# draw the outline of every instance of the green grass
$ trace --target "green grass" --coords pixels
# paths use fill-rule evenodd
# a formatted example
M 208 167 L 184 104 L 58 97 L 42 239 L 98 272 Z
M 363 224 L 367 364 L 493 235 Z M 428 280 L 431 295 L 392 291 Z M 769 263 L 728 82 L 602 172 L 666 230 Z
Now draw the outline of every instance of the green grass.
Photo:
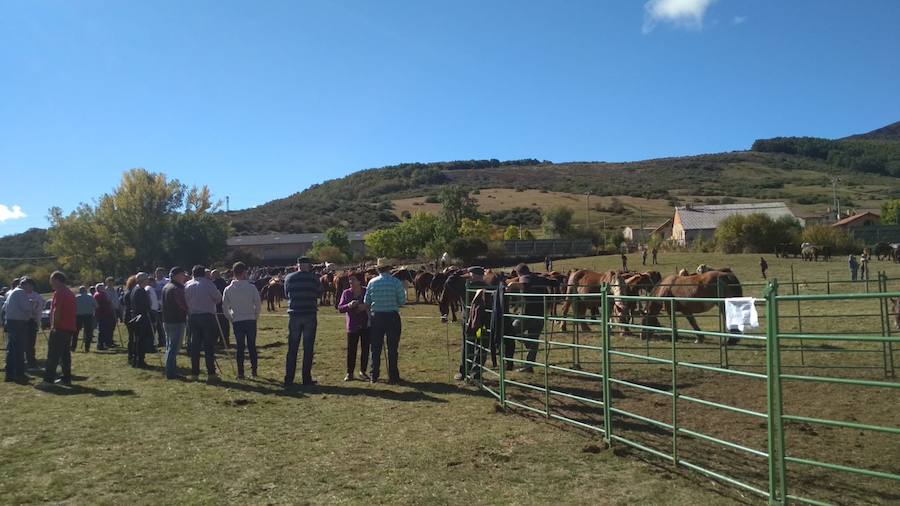
M 0 410 L 4 415 L 0 438 L 0 503 L 146 504 L 151 503 L 214 504 L 303 503 L 579 503 L 600 501 L 612 504 L 653 503 L 731 503 L 731 498 L 719 496 L 722 486 L 681 477 L 655 465 L 619 457 L 606 450 L 593 453 L 602 443 L 582 432 L 512 414 L 498 413 L 489 397 L 447 379 L 458 359 L 456 326 L 451 328 L 451 355 L 448 361 L 446 327 L 439 325 L 434 305 L 404 308 L 405 324 L 401 348 L 401 371 L 408 384 L 396 386 L 344 383 L 344 339 L 341 319 L 328 308 L 321 312 L 315 370 L 319 387 L 287 394 L 282 389 L 287 317 L 265 314 L 260 322 L 260 379 L 237 381 L 225 356 L 219 356 L 225 380 L 223 385 L 163 380 L 158 357 L 147 357 L 156 370 L 135 370 L 126 366 L 124 353 L 74 353 L 75 388 L 43 392 L 30 386 L 0 385 Z
M 215 386 L 197 382 L 163 380 L 158 357 L 147 357 L 154 370 L 135 370 L 127 367 L 124 353 L 76 353 L 73 357 L 76 387 L 43 392 L 32 387 L 4 383 L 0 388 L 0 410 L 5 418 L 0 430 L 0 503 L 144 504 L 149 503 L 213 504 L 378 503 L 482 503 L 727 504 L 759 501 L 734 489 L 639 453 L 607 450 L 596 436 L 572 427 L 519 412 L 499 413 L 492 398 L 448 378 L 458 365 L 458 328 L 439 325 L 435 305 L 404 307 L 404 330 L 401 345 L 401 372 L 407 384 L 395 386 L 343 382 L 345 353 L 342 318 L 329 308 L 322 308 L 314 374 L 321 384 L 314 388 L 285 393 L 282 388 L 287 319 L 285 314 L 265 314 L 260 321 L 260 379 L 237 381 L 225 355 L 219 354 L 225 383 Z M 744 282 L 757 280 L 756 255 L 728 256 L 661 253 L 661 272 L 702 263 L 732 266 Z M 794 261 L 798 279 L 825 279 L 824 270 L 843 273 L 843 261 L 809 264 Z M 556 262 L 559 270 L 577 266 L 600 269 L 616 267 L 619 257 L 596 257 Z M 784 278 L 790 262 L 768 258 L 772 274 Z M 892 277 L 900 277 L 900 266 L 874 263 L 873 268 L 886 267 Z M 46 354 L 39 336 L 39 357 Z M 188 366 L 187 357 L 180 356 L 180 366 Z

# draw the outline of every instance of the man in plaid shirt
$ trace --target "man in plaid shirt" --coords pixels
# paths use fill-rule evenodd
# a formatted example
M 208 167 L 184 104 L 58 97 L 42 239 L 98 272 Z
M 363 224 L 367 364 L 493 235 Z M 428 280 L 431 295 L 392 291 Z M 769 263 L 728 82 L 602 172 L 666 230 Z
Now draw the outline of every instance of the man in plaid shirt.
M 401 381 L 398 367 L 398 350 L 401 331 L 401 321 L 398 309 L 406 302 L 406 290 L 400 280 L 391 275 L 391 266 L 387 260 L 379 258 L 377 266 L 380 275 L 371 280 L 368 284 L 364 302 L 369 307 L 372 316 L 370 329 L 371 363 L 370 381 L 374 384 L 378 381 L 382 348 L 387 337 L 389 384 L 396 384 Z

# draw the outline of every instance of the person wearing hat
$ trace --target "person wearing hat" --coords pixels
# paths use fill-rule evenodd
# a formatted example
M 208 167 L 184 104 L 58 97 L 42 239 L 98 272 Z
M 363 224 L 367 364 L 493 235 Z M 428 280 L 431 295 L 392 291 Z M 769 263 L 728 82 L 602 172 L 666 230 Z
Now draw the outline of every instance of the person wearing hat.
M 74 295 L 67 285 L 67 278 L 61 271 L 54 271 L 50 277 L 50 282 L 53 292 L 53 297 L 51 302 L 50 329 L 48 340 L 47 360 L 42 384 L 46 386 L 55 382 L 67 385 L 71 385 L 71 352 L 70 347 L 72 338 L 76 330 L 76 301 Z M 60 378 L 56 378 L 57 365 L 61 366 L 62 374 Z
M 245 347 L 249 354 L 251 369 L 251 377 L 256 378 L 258 367 L 258 357 L 256 345 L 257 327 L 257 322 L 261 309 L 261 301 L 259 291 L 247 278 L 247 266 L 242 262 L 236 262 L 233 266 L 233 281 L 224 289 L 222 305 L 225 317 L 232 322 L 236 344 L 237 378 L 244 379 L 244 361 Z
M 289 324 L 288 346 L 284 384 L 285 389 L 292 387 L 296 372 L 296 363 L 301 341 L 303 345 L 302 374 L 302 383 L 307 386 L 316 384 L 311 375 L 317 326 L 318 301 L 322 293 L 322 285 L 318 276 L 312 272 L 312 261 L 306 256 L 298 258 L 296 271 L 289 274 L 284 279 L 285 298 L 288 302 Z
M 33 312 L 30 297 L 34 290 L 34 283 L 29 277 L 24 277 L 17 282 L 13 281 L 13 289 L 6 294 L 6 299 L 3 307 L 4 319 L 3 324 L 6 335 L 6 355 L 5 382 L 21 382 L 26 380 L 25 371 L 25 346 L 28 333 L 28 324 Z
M 483 328 L 481 336 L 475 335 L 478 329 L 469 330 L 467 325 L 465 328 L 461 352 L 461 361 L 458 372 L 453 378 L 458 381 L 465 379 L 467 360 L 472 362 L 471 369 L 472 377 L 477 379 L 480 375 L 480 370 L 478 364 L 483 365 L 487 357 L 482 348 L 489 346 L 490 340 Z M 466 290 L 465 300 L 466 307 L 470 307 L 474 294 L 473 290 L 489 288 L 484 279 L 485 269 L 479 266 L 474 266 L 467 269 L 467 287 L 472 290 Z M 491 298 L 485 294 L 486 300 L 485 305 L 490 308 Z M 476 346 L 471 345 L 472 341 L 478 342 Z
M 377 268 L 379 274 L 368 283 L 364 302 L 370 309 L 371 319 L 370 330 L 371 362 L 370 382 L 375 383 L 379 380 L 381 354 L 386 338 L 387 344 L 389 383 L 394 384 L 401 382 L 398 365 L 398 350 L 402 327 L 398 308 L 405 304 L 407 294 L 405 288 L 400 280 L 391 275 L 392 264 L 386 259 L 378 259 Z
M 177 379 L 177 355 L 180 350 L 187 323 L 188 308 L 185 297 L 185 289 L 184 284 L 187 279 L 187 272 L 182 267 L 174 267 L 170 270 L 167 284 L 162 289 L 162 305 L 161 318 L 163 322 L 166 339 L 165 366 L 165 374 L 167 379 Z
M 76 351 L 79 332 L 84 331 L 83 341 L 85 353 L 89 352 L 90 345 L 93 340 L 93 333 L 95 324 L 94 319 L 94 314 L 96 307 L 96 302 L 88 292 L 86 286 L 80 286 L 78 295 L 75 296 L 76 306 L 76 330 L 72 337 L 71 350 L 72 352 Z
M 207 374 L 207 382 L 217 382 L 214 348 L 219 334 L 216 316 L 216 308 L 222 299 L 222 295 L 207 275 L 207 271 L 204 265 L 195 265 L 192 269 L 193 279 L 185 283 L 185 298 L 188 308 L 191 339 L 189 347 L 191 358 L 192 375 L 195 380 L 199 376 L 200 352 L 203 350 Z
M 150 283 L 150 275 L 145 272 L 139 272 L 135 277 L 136 284 L 129 294 L 131 314 L 131 323 L 134 335 L 133 344 L 133 367 L 143 368 L 147 367 L 145 360 L 146 353 L 155 351 L 153 339 L 151 308 L 151 297 L 148 293 L 147 288 Z

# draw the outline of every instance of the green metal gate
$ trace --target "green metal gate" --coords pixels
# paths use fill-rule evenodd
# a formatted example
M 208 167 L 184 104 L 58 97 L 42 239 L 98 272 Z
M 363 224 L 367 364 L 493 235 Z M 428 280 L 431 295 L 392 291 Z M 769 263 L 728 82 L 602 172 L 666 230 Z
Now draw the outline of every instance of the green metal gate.
M 878 275 L 878 289 L 857 293 L 797 294 L 797 283 L 790 282 L 790 294 L 780 295 L 777 279 L 769 282 L 756 302 L 760 315 L 760 329 L 740 334 L 740 344 L 728 343 L 736 335 L 725 331 L 722 315 L 711 315 L 705 322 L 717 319 L 716 331 L 687 329 L 675 311 L 677 301 L 707 302 L 720 308 L 725 298 L 709 299 L 611 295 L 605 286 L 597 293 L 572 295 L 507 293 L 511 307 L 496 327 L 500 334 L 464 337 L 465 373 L 481 388 L 493 395 L 504 409 L 521 409 L 598 433 L 611 445 L 621 444 L 766 498 L 771 504 L 844 502 L 834 497 L 810 497 L 818 492 L 804 477 L 805 468 L 844 477 L 857 476 L 880 480 L 872 494 L 900 485 L 897 468 L 868 468 L 829 460 L 830 454 L 821 455 L 811 435 L 820 430 L 849 431 L 877 435 L 862 453 L 891 450 L 900 458 L 900 383 L 895 381 L 895 344 L 900 341 L 891 328 L 891 297 L 900 297 L 900 292 L 889 292 L 883 275 Z M 866 422 L 868 408 L 829 416 L 804 411 L 818 407 L 811 389 L 822 387 L 852 388 L 855 396 L 866 398 L 862 390 L 873 389 L 886 417 L 874 423 Z M 658 301 L 668 309 L 656 327 L 616 316 L 615 306 Z M 600 308 L 597 317 L 576 318 L 555 316 L 555 306 L 567 297 L 578 303 Z M 543 316 L 519 315 L 516 304 L 538 297 L 544 306 Z M 838 304 L 849 316 L 837 320 L 829 310 L 815 316 L 814 305 Z M 480 366 L 490 352 L 491 339 L 497 345 L 498 366 Z M 652 331 L 657 339 L 641 341 L 624 333 Z M 537 348 L 532 360 L 522 351 L 507 353 L 511 347 Z M 563 334 L 555 327 L 563 321 L 576 328 Z M 580 324 L 599 326 L 599 332 L 577 328 Z M 536 334 L 520 330 L 532 325 L 541 329 Z M 849 377 L 859 372 L 879 378 Z M 873 321 L 861 326 L 859 314 Z M 708 343 L 688 343 L 684 338 L 704 340 Z M 879 312 L 861 312 L 876 305 Z M 802 316 L 800 305 L 811 306 Z M 707 392 L 702 387 L 722 385 Z M 511 367 L 526 368 L 512 374 Z M 709 425 L 719 419 L 723 427 Z M 828 437 L 839 438 L 842 431 Z

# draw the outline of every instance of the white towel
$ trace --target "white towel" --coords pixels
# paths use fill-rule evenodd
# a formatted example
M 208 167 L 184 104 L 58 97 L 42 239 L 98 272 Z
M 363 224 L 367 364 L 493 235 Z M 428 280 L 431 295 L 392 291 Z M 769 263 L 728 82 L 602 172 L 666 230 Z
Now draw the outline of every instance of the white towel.
M 726 326 L 729 331 L 736 329 L 743 333 L 745 328 L 759 328 L 759 322 L 758 313 L 755 304 L 755 299 L 751 297 L 742 297 L 738 298 L 726 298 L 725 301 Z

